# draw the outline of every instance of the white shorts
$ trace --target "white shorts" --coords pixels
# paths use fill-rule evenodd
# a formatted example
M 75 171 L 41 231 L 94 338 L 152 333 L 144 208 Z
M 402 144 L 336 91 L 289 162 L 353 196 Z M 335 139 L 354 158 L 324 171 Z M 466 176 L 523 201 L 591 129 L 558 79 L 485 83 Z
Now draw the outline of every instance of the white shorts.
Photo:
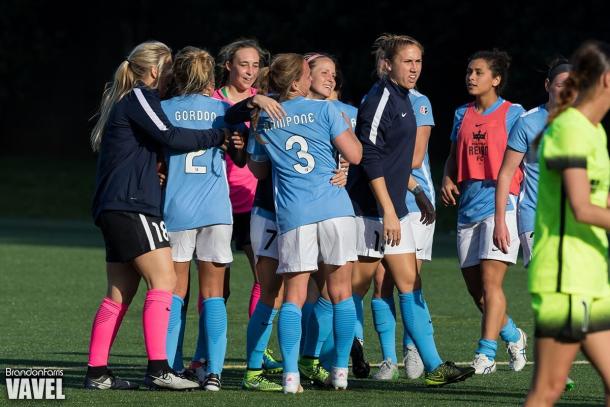
M 457 237 L 458 255 L 461 268 L 471 267 L 479 264 L 481 260 L 497 260 L 513 264 L 515 264 L 518 256 L 519 241 L 516 214 L 516 211 L 508 211 L 506 214 L 506 224 L 511 237 L 511 241 L 509 249 L 509 253 L 505 254 L 493 244 L 494 216 L 490 216 L 479 222 L 467 224 L 458 224 Z
M 357 260 L 356 245 L 356 225 L 353 217 L 338 217 L 315 223 L 301 226 L 278 236 L 279 264 L 277 274 L 285 273 L 313 271 L 318 270 L 318 263 L 341 266 L 348 262 Z
M 169 232 L 170 244 L 172 251 L 172 259 L 176 262 L 186 262 L 191 260 L 194 253 L 197 260 L 227 264 L 232 262 L 233 258 L 231 248 L 232 225 L 218 224 L 220 225 L 212 225 L 184 231 L 174 232 Z
M 255 258 L 255 265 L 259 256 L 263 256 L 275 259 L 279 259 L 278 252 L 278 229 L 276 224 L 274 221 L 259 215 L 253 212 L 251 216 L 250 225 L 250 236 L 251 244 Z
M 410 253 L 415 253 L 416 249 L 412 226 L 407 215 L 401 219 L 401 240 L 399 246 L 392 246 L 386 245 L 383 236 L 383 224 L 381 220 L 357 216 L 356 219 L 358 241 L 357 242 L 357 248 L 358 256 L 377 258 L 382 258 L 386 255 Z
M 435 226 L 435 222 L 429 225 L 425 225 L 420 221 L 421 213 L 409 213 L 408 217 L 411 227 L 415 243 L 417 260 L 431 261 L 433 241 Z
M 532 252 L 534 241 L 534 231 L 522 233 L 519 237 L 522 249 L 524 267 L 527 267 L 532 257 Z

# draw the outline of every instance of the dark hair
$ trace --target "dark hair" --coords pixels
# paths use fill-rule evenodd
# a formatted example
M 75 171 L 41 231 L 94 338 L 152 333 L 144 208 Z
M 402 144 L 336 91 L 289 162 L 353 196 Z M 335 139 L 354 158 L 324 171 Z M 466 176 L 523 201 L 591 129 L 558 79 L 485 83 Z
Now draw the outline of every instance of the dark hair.
M 572 66 L 567 58 L 561 57 L 555 57 L 548 65 L 548 69 L 546 77 L 551 83 L 556 76 L 562 73 L 571 72 Z
M 567 79 L 565 80 L 557 102 L 553 109 L 549 112 L 548 123 L 550 123 L 559 115 L 574 103 L 577 97 L 581 100 L 585 100 L 589 98 L 591 93 L 597 86 L 601 75 L 610 70 L 610 45 L 604 42 L 591 40 L 582 44 L 573 54 L 570 59 L 572 65 L 572 69 Z M 534 145 L 538 146 L 542 137 L 542 132 L 535 140 Z
M 468 60 L 469 63 L 476 59 L 482 59 L 486 61 L 492 73 L 493 77 L 500 77 L 501 79 L 500 83 L 496 89 L 496 93 L 501 96 L 506 86 L 508 79 L 508 73 L 511 61 L 511 58 L 507 52 L 493 48 L 493 50 L 486 50 L 475 52 Z
M 261 47 L 256 39 L 239 39 L 222 47 L 217 58 L 219 74 L 220 84 L 222 86 L 226 85 L 228 78 L 226 66 L 226 63 L 232 61 L 237 51 L 246 48 L 252 48 L 258 51 L 260 67 L 268 65 L 270 53 Z

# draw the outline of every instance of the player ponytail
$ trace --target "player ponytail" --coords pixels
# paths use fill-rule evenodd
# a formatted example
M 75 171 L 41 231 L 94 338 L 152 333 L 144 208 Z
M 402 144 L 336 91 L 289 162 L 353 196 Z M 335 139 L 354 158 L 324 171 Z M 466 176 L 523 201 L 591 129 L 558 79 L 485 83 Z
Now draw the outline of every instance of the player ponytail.
M 174 58 L 173 69 L 173 84 L 172 95 L 175 96 L 193 94 L 208 94 L 213 89 L 214 83 L 214 68 L 215 64 L 214 59 L 211 54 L 204 50 L 196 47 L 188 46 L 179 51 Z
M 508 75 L 511 62 L 511 58 L 508 53 L 494 48 L 493 50 L 489 51 L 490 50 L 479 51 L 470 56 L 468 63 L 476 59 L 482 59 L 486 61 L 492 73 L 493 77 L 500 77 L 500 83 L 495 89 L 498 96 L 502 95 L 508 81 Z
M 591 97 L 599 84 L 599 80 L 602 75 L 610 70 L 610 45 L 604 42 L 596 41 L 587 41 L 578 48 L 571 57 L 572 68 L 568 77 L 563 83 L 563 88 L 555 105 L 549 113 L 548 123 L 551 123 L 554 119 L 568 108 L 574 104 L 577 99 L 582 100 L 586 100 Z M 535 140 L 535 146 L 538 146 L 542 137 L 542 132 Z
M 140 44 L 133 49 L 125 61 L 121 63 L 115 72 L 113 82 L 109 82 L 105 86 L 98 114 L 99 118 L 92 131 L 90 140 L 93 151 L 99 151 L 104 129 L 112 107 L 136 86 L 144 78 L 151 68 L 157 66 L 159 78 L 162 74 L 162 71 L 166 61 L 171 57 L 171 49 L 166 45 L 160 42 L 152 41 Z
M 379 78 L 384 78 L 387 74 L 387 69 L 384 61 L 392 61 L 394 57 L 403 47 L 411 45 L 419 48 L 423 56 L 424 52 L 424 48 L 422 44 L 412 37 L 405 35 L 401 35 L 386 33 L 381 35 L 374 41 L 372 54 L 374 55 L 376 63 L 376 73 Z

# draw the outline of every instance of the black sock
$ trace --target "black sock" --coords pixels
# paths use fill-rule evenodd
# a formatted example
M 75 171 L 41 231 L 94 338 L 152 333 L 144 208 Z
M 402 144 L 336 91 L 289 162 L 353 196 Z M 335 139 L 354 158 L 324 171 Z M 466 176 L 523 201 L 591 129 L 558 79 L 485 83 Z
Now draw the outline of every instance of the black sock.
M 94 366 L 88 366 L 86 376 L 90 378 L 97 378 L 107 373 L 108 369 L 107 366 L 98 366 L 92 367 Z
M 148 360 L 148 364 L 147 371 L 149 373 L 157 373 L 161 371 L 167 371 L 171 370 L 169 365 L 167 359 L 163 359 L 165 360 Z

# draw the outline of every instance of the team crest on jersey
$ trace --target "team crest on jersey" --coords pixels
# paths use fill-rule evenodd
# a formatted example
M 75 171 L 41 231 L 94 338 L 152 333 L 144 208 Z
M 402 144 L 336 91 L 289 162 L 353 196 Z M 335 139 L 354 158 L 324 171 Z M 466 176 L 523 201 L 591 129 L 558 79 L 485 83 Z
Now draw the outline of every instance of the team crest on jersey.
M 425 106 L 420 106 L 419 111 L 422 115 L 427 115 L 429 111 L 427 107 Z

